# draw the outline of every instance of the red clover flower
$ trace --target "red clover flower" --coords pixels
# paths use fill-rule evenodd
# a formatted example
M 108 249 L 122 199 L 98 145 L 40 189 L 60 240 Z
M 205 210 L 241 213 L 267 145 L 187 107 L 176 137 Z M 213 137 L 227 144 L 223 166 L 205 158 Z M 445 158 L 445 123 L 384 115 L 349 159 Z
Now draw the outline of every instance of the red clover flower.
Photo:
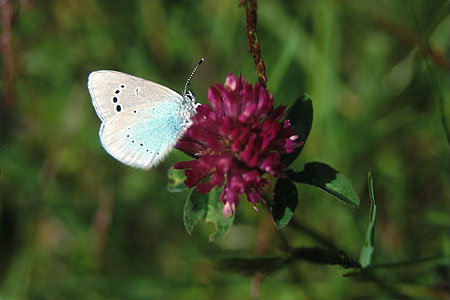
M 186 178 L 185 183 L 189 188 L 196 186 L 199 193 L 207 193 L 215 186 L 219 187 L 225 184 L 220 199 L 224 204 L 224 216 L 234 216 L 236 207 L 238 203 L 238 194 L 245 194 L 255 209 L 257 204 L 264 201 L 262 197 L 262 188 L 269 182 L 261 176 L 266 172 L 276 177 L 280 176 L 283 168 L 281 161 L 282 154 L 291 152 L 303 144 L 294 133 L 289 120 L 280 121 L 285 115 L 285 106 L 280 106 L 274 110 L 273 103 L 273 96 L 257 83 L 253 87 L 244 77 L 228 74 L 224 85 L 218 84 L 208 90 L 208 97 L 211 107 L 203 104 L 198 106 L 196 115 L 192 118 L 193 124 L 178 143 L 177 148 L 185 152 L 197 156 L 195 160 L 176 163 L 173 168 L 180 169 L 185 169 Z

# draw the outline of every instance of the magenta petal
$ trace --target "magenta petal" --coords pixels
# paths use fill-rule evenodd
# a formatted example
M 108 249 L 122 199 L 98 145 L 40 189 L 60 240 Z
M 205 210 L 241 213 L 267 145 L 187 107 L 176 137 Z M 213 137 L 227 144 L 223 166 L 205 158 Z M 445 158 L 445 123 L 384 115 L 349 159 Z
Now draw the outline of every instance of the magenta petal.
M 281 156 L 280 153 L 271 153 L 266 156 L 262 161 L 258 167 L 268 173 L 273 174 L 271 175 L 277 176 L 280 174 L 282 167 L 280 159 Z
M 174 164 L 173 167 L 175 169 L 182 169 L 191 168 L 195 166 L 196 165 L 196 161 L 185 161 L 183 162 L 179 162 Z
M 225 82 L 224 87 L 229 91 L 233 91 L 237 90 L 238 86 L 238 80 L 235 75 L 230 73 L 227 77 Z
M 249 201 L 254 204 L 258 204 L 262 198 L 260 194 L 252 190 L 247 193 L 246 194 Z
M 220 113 L 223 109 L 223 101 L 222 97 L 220 93 L 216 88 L 212 87 L 211 86 L 208 90 L 208 99 L 212 106 L 215 111 Z M 197 111 L 199 111 L 198 109 L 197 107 Z
M 283 116 L 285 112 L 285 106 L 280 106 L 274 110 L 269 114 L 268 119 L 276 121 L 279 121 Z M 289 123 L 289 120 L 288 121 Z
M 198 184 L 197 187 L 197 191 L 200 193 L 204 194 L 210 192 L 212 188 L 213 188 L 215 184 L 211 180 L 206 182 Z
M 247 105 L 244 110 L 238 118 L 239 121 L 243 123 L 244 123 L 253 116 L 254 112 L 256 111 L 257 105 L 256 103 L 251 103 Z
M 235 208 L 236 204 L 234 203 L 226 202 L 224 206 L 223 213 L 225 218 L 229 217 L 232 218 L 234 217 L 235 213 Z
M 253 134 L 249 136 L 247 143 L 243 151 L 241 152 L 240 157 L 249 167 L 254 167 L 255 165 L 254 153 L 256 150 L 254 146 L 255 139 L 255 135 Z
M 185 172 L 186 178 L 185 183 L 190 189 L 199 183 L 208 176 L 208 174 L 204 172 L 203 173 L 197 172 L 192 171 L 191 169 L 186 169 Z

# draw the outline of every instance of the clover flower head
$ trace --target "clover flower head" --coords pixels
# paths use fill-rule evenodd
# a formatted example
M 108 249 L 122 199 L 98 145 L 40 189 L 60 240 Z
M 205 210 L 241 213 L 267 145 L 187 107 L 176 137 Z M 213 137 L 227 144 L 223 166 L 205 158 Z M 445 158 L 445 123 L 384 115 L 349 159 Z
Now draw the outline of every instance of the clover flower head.
M 261 175 L 268 173 L 276 177 L 280 176 L 284 166 L 281 162 L 281 156 L 285 153 L 290 153 L 303 144 L 294 133 L 289 120 L 284 120 L 286 107 L 282 106 L 274 109 L 273 104 L 273 96 L 258 84 L 250 85 L 244 77 L 228 74 L 224 85 L 218 84 L 208 90 L 208 98 L 211 106 L 202 104 L 197 107 L 197 114 L 192 118 L 193 124 L 178 143 L 177 148 L 196 157 L 198 159 L 176 163 L 173 168 L 180 169 L 185 169 L 186 178 L 185 183 L 189 188 L 196 186 L 199 193 L 207 193 L 215 186 L 219 187 L 224 185 L 220 198 L 224 205 L 224 216 L 234 216 L 239 194 L 245 194 L 256 210 L 258 203 L 264 201 L 262 197 L 263 187 L 269 182 Z

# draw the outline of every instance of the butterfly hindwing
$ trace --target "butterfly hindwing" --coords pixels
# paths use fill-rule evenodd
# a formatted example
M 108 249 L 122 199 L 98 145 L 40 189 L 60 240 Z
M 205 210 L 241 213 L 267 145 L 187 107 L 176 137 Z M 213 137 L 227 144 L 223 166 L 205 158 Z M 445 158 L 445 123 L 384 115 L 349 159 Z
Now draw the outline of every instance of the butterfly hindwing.
M 187 123 L 189 122 L 181 112 L 180 103 L 175 97 L 163 102 L 147 103 L 125 110 L 108 121 L 102 124 L 99 134 L 103 147 L 115 158 L 122 162 L 131 166 L 140 168 L 147 169 L 155 165 L 174 147 L 176 143 L 183 134 Z
M 88 88 L 91 95 L 92 101 L 97 114 L 103 123 L 107 122 L 119 114 L 131 108 L 144 104 L 156 102 L 163 102 L 170 101 L 174 98 L 181 99 L 182 96 L 168 88 L 150 81 L 146 80 L 130 75 L 115 71 L 103 70 L 90 73 L 88 80 Z

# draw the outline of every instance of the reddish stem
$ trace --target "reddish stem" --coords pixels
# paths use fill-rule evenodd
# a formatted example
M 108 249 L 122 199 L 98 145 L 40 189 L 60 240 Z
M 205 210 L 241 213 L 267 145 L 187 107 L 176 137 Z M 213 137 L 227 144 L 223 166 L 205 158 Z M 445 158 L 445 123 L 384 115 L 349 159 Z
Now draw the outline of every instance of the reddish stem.
M 2 63 L 2 73 L 1 94 L 2 100 L 5 106 L 9 106 L 12 102 L 15 95 L 13 85 L 14 80 L 15 68 L 13 52 L 12 48 L 11 25 L 13 17 L 16 11 L 16 7 L 14 1 L 4 0 L 0 0 L 0 52 Z
M 257 34 L 256 25 L 257 27 L 257 4 L 256 0 L 241 0 L 240 7 L 244 7 L 246 14 L 246 26 L 248 41 L 248 48 L 253 57 L 256 71 L 258 79 L 260 85 L 266 88 L 267 84 L 266 68 L 265 67 L 264 61 L 261 55 L 261 49 Z

